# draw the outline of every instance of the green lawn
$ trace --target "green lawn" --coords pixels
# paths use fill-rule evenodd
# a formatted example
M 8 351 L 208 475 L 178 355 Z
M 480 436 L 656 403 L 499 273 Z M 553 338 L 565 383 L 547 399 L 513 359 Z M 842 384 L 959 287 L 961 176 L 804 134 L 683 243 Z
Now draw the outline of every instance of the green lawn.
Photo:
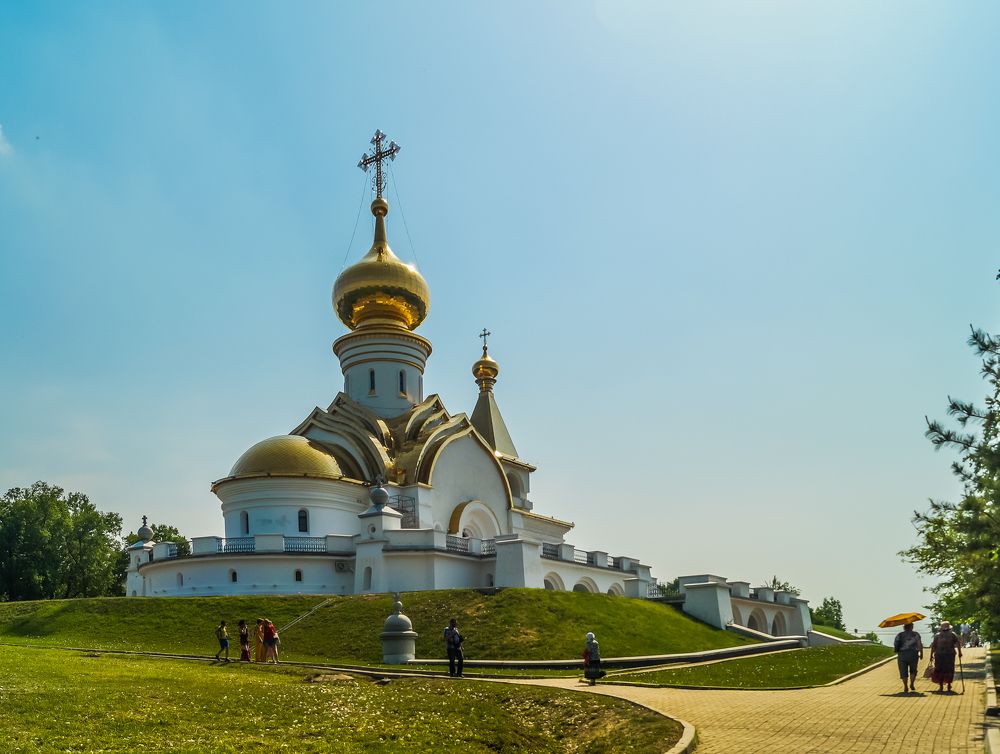
M 892 650 L 886 647 L 870 645 L 840 645 L 809 648 L 778 653 L 771 655 L 732 660 L 700 666 L 612 676 L 613 680 L 655 685 L 707 686 L 733 688 L 774 688 L 821 685 L 865 667 L 892 654 Z
M 7 752 L 103 751 L 240 752 L 246 750 L 312 752 L 663 752 L 679 739 L 680 725 L 642 708 L 606 697 L 539 688 L 435 679 L 394 680 L 383 686 L 366 680 L 340 676 L 306 682 L 310 676 L 286 668 L 155 659 L 21 647 L 0 647 L 0 679 L 4 691 L 0 714 L 0 750 Z
M 813 630 L 842 639 L 851 640 L 863 639 L 864 637 L 855 635 L 843 630 L 830 626 L 826 626 L 818 624 L 813 624 Z
M 417 658 L 443 658 L 442 632 L 449 617 L 456 617 L 465 636 L 466 657 L 478 659 L 575 659 L 581 656 L 586 631 L 595 631 L 605 657 L 687 652 L 753 643 L 733 633 L 714 629 L 691 619 L 674 607 L 641 600 L 596 594 L 509 588 L 491 596 L 468 590 L 425 591 L 403 594 L 404 612 L 411 618 L 418 635 Z M 233 638 L 239 618 L 269 617 L 280 627 L 327 599 L 321 596 L 110 598 L 0 604 L 0 642 L 152 651 L 207 655 L 215 653 L 214 626 L 225 618 Z M 394 600 L 388 595 L 334 597 L 331 603 L 282 634 L 282 656 L 286 659 L 311 662 L 381 663 L 381 647 L 378 634 Z

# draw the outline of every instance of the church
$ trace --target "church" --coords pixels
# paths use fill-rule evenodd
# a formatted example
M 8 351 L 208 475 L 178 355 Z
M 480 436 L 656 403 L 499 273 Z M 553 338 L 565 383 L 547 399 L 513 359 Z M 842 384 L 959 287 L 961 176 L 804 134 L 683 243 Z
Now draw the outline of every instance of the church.
M 470 369 L 479 393 L 471 413 L 451 413 L 437 394 L 424 395 L 424 368 L 433 348 L 431 342 L 416 332 L 429 313 L 430 295 L 427 282 L 413 265 L 402 263 L 388 244 L 384 160 L 394 159 L 400 148 L 378 130 L 358 167 L 373 174 L 374 239 L 363 259 L 343 270 L 333 285 L 333 308 L 348 331 L 332 344 L 344 376 L 344 388 L 326 408 L 315 407 L 287 434 L 265 439 L 249 448 L 211 488 L 220 501 L 224 536 L 193 537 L 190 555 L 178 556 L 175 543 L 155 543 L 145 520 L 131 549 L 125 589 L 128 596 L 181 596 L 249 594 L 354 594 L 457 588 L 528 587 L 642 597 L 657 589 L 649 566 L 632 557 L 576 549 L 566 538 L 574 524 L 538 513 L 529 496 L 534 465 L 519 455 L 494 393 L 501 369 L 491 354 L 485 328 L 481 354 Z

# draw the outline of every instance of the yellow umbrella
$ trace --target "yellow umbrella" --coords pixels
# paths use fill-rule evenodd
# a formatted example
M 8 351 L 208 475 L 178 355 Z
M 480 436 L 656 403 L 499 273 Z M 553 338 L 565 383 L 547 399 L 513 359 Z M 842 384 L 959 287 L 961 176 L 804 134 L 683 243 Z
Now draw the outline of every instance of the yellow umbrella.
M 926 616 L 917 612 L 911 612 L 894 615 L 882 621 L 878 626 L 881 628 L 893 627 L 903 625 L 925 619 Z

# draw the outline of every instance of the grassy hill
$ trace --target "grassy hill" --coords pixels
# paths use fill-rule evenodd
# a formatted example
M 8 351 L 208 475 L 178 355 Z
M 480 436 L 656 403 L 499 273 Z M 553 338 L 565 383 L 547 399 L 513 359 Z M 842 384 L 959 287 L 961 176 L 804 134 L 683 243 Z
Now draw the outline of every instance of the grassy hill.
M 747 639 L 697 622 L 671 606 L 598 594 L 508 588 L 490 596 L 469 589 L 405 593 L 401 599 L 418 635 L 417 658 L 443 657 L 441 635 L 449 617 L 456 617 L 466 638 L 466 657 L 481 659 L 569 659 L 581 656 L 586 631 L 595 631 L 605 657 L 685 652 L 752 643 Z M 252 624 L 258 616 L 270 618 L 279 628 L 328 599 L 324 595 L 173 598 L 112 598 L 0 603 L 0 642 L 213 655 L 217 648 L 213 630 L 221 618 L 226 620 L 233 638 L 240 617 Z M 391 613 L 393 599 L 388 595 L 339 596 L 282 634 L 282 656 L 285 660 L 354 663 L 381 663 L 381 645 L 378 636 L 385 618 Z M 234 639 L 232 656 L 238 657 L 238 644 Z

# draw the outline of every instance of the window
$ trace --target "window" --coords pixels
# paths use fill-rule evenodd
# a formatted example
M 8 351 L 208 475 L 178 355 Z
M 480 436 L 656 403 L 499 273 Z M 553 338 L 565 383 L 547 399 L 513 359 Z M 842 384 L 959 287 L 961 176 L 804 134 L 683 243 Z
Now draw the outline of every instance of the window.
M 362 587 L 363 591 L 370 591 L 372 587 L 372 569 L 370 566 L 366 566 L 363 572 L 363 585 Z
M 301 570 L 297 569 L 298 570 L 295 570 L 294 578 L 296 582 L 302 582 L 303 580 L 303 575 Z
M 245 510 L 240 513 L 240 531 L 242 536 L 249 536 L 249 521 L 248 514 Z
M 375 369 L 369 369 L 369 394 L 375 394 L 376 387 L 375 378 Z
M 238 576 L 236 571 L 234 570 L 230 570 L 230 578 L 232 583 L 236 583 L 238 580 Z
M 176 577 L 177 585 L 178 589 L 179 588 L 183 587 L 184 581 L 183 575 L 182 573 L 178 573 Z
M 399 370 L 399 393 L 405 395 L 406 393 L 406 374 L 404 370 Z
M 304 509 L 300 509 L 298 512 L 298 530 L 300 533 L 309 531 L 308 523 L 308 512 Z

